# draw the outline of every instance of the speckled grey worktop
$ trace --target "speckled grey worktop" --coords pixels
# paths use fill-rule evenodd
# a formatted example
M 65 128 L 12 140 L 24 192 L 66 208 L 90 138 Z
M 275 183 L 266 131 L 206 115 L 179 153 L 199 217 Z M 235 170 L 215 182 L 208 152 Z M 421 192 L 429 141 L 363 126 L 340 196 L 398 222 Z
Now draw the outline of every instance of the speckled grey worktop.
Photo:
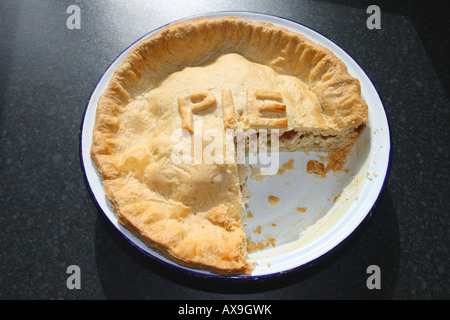
M 417 10 L 406 4 L 390 7 L 389 2 L 343 1 L 144 1 L 27 1 L 7 0 L 0 3 L 0 170 L 1 174 L 0 197 L 0 299 L 185 299 L 379 299 L 450 299 L 449 226 L 449 146 L 450 107 L 448 97 L 448 50 L 448 24 L 441 24 L 444 8 Z M 276 280 L 253 284 L 231 284 L 194 280 L 150 260 L 128 245 L 97 209 L 85 184 L 79 156 L 79 133 L 84 110 L 97 81 L 116 56 L 137 39 L 157 27 L 186 16 L 221 10 L 244 10 L 274 14 L 309 26 L 334 41 L 352 56 L 371 78 L 384 103 L 391 127 L 392 153 L 390 177 L 371 217 L 337 250 L 312 268 Z M 378 4 L 381 9 L 381 30 L 369 30 L 366 26 L 368 4 Z M 68 30 L 66 8 L 73 3 L 81 8 L 81 30 Z M 370 291 L 366 285 L 368 265 L 380 266 L 382 289 Z M 78 265 L 81 271 L 81 290 L 69 290 L 66 284 L 68 265 Z M 437 40 L 436 30 L 442 30 L 442 39 Z M 428 25 L 417 25 L 422 21 L 428 21 Z

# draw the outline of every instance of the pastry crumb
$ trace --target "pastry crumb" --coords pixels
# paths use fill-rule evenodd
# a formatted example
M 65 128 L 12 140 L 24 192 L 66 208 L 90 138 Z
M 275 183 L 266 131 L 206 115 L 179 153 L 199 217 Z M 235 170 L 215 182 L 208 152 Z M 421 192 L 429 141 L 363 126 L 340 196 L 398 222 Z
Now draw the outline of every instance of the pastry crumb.
M 291 159 L 284 163 L 281 168 L 278 169 L 278 174 L 282 175 L 287 171 L 285 170 L 290 170 L 294 169 L 294 159 Z
M 307 169 L 306 167 L 307 173 L 314 173 L 321 177 L 325 177 L 326 173 L 324 164 L 316 160 L 309 160 L 307 163 Z
M 259 182 L 263 182 L 266 176 L 261 174 L 261 169 L 256 167 L 254 167 L 251 165 L 249 165 L 251 171 L 250 178 L 255 181 Z
M 256 242 L 252 241 L 250 237 L 247 238 L 247 251 L 250 253 L 265 249 L 266 248 L 270 246 L 275 247 L 275 238 L 274 238 L 270 236 L 266 236 L 266 239 L 261 241 Z
M 277 205 L 280 201 L 280 198 L 272 195 L 270 195 L 269 197 L 268 195 L 268 200 L 271 205 L 273 206 Z
M 307 208 L 305 207 L 297 207 L 297 211 L 302 212 L 302 213 L 306 212 Z
M 368 180 L 371 180 L 377 177 L 378 175 L 378 174 L 374 172 L 370 173 L 372 172 L 366 172 L 366 176 Z
M 332 171 L 334 172 L 343 171 L 348 174 L 349 170 L 343 167 L 347 161 L 347 157 L 351 151 L 350 146 L 345 148 L 341 149 L 330 152 L 327 157 L 321 156 L 319 158 L 322 162 L 316 160 L 308 160 L 307 165 L 306 171 L 309 173 L 314 173 L 321 177 L 325 177 L 328 172 Z M 323 162 L 327 162 L 326 167 Z

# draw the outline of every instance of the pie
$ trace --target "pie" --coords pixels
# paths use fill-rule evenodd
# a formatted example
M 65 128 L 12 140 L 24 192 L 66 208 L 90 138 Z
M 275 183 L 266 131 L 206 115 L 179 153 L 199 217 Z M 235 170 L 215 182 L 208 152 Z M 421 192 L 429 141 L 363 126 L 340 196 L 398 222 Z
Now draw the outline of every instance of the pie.
M 202 162 L 202 152 L 211 147 L 213 139 L 201 138 L 202 144 L 200 148 L 193 146 L 195 139 L 183 139 L 197 133 L 238 131 L 242 133 L 255 132 L 265 134 L 270 144 L 277 143 L 280 151 L 309 151 L 334 152 L 352 147 L 368 120 L 367 105 L 362 97 L 359 81 L 349 74 L 344 63 L 329 50 L 313 42 L 302 35 L 271 24 L 251 21 L 234 17 L 219 17 L 177 22 L 162 29 L 149 38 L 136 45 L 117 68 L 98 103 L 91 150 L 91 156 L 102 180 L 105 193 L 117 215 L 118 221 L 150 248 L 179 264 L 220 274 L 250 274 L 254 266 L 247 259 L 245 225 L 246 179 L 245 165 L 237 161 L 236 151 L 224 161 Z M 194 156 L 194 161 L 175 161 L 173 155 L 181 145 L 182 155 L 188 158 L 200 150 L 200 158 Z M 236 139 L 222 141 L 224 150 L 237 144 Z M 250 136 L 245 136 L 247 153 L 249 149 Z M 220 149 L 212 149 L 213 160 L 218 154 Z M 175 132 L 181 133 L 178 140 L 173 138 Z

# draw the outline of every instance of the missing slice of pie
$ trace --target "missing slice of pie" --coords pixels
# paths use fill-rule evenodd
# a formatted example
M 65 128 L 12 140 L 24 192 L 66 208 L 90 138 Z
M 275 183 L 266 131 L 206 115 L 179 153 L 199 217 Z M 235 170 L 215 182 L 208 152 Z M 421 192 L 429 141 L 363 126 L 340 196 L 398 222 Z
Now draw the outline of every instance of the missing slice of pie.
M 230 17 L 220 17 L 178 22 L 163 29 L 135 46 L 115 71 L 98 103 L 91 150 L 91 156 L 102 180 L 105 193 L 117 215 L 118 221 L 152 249 L 184 266 L 203 269 L 222 274 L 251 274 L 252 264 L 247 260 L 246 239 L 244 230 L 245 196 L 245 173 L 233 153 L 223 161 L 203 162 L 204 151 L 211 147 L 214 133 L 235 130 L 246 133 L 258 129 L 277 130 L 278 136 L 267 134 L 272 139 L 276 138 L 281 151 L 334 151 L 347 148 L 353 145 L 363 129 L 368 117 L 367 106 L 361 95 L 359 81 L 349 74 L 345 65 L 332 52 L 301 35 L 271 24 Z M 185 162 L 173 158 L 180 145 L 190 151 L 183 155 L 195 160 Z M 187 136 L 201 133 L 211 133 L 208 139 L 203 135 L 200 149 L 194 145 L 195 139 L 182 139 Z M 235 144 L 235 139 L 223 141 L 224 150 Z M 175 139 L 174 132 L 183 132 Z

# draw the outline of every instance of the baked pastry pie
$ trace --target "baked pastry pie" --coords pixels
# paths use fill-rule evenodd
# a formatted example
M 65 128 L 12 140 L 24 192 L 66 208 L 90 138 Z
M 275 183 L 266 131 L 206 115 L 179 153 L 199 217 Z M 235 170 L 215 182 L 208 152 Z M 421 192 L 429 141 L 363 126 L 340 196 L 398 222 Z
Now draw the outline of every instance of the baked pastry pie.
M 105 193 L 117 215 L 118 221 L 151 248 L 182 265 L 209 270 L 221 274 L 251 274 L 252 264 L 247 261 L 246 238 L 244 230 L 245 174 L 234 153 L 224 161 L 204 162 L 201 156 L 213 143 L 203 136 L 200 149 L 194 145 L 195 139 L 184 139 L 199 132 L 238 130 L 243 133 L 258 129 L 266 129 L 279 135 L 267 135 L 276 140 L 281 151 L 334 151 L 347 148 L 356 141 L 368 117 L 367 106 L 361 95 L 359 81 L 350 76 L 345 65 L 330 51 L 299 34 L 268 23 L 254 22 L 233 17 L 220 17 L 178 22 L 163 29 L 135 46 L 116 70 L 98 103 L 91 150 L 91 156 L 102 180 Z M 180 145 L 184 157 L 190 158 L 193 154 L 194 161 L 179 161 L 173 157 Z M 225 150 L 236 143 L 235 139 L 227 140 L 222 143 Z M 175 140 L 174 132 L 182 132 Z M 200 158 L 196 157 L 196 151 L 200 150 Z

